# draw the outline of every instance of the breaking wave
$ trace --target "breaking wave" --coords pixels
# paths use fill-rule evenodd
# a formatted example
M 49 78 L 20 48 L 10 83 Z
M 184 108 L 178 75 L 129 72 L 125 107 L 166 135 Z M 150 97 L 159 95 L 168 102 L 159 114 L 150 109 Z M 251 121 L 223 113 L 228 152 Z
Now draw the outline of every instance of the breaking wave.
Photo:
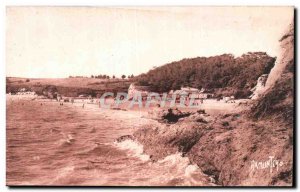
M 116 147 L 122 150 L 126 150 L 128 155 L 130 156 L 139 158 L 144 163 L 142 164 L 143 168 L 137 174 L 138 178 L 142 176 L 148 178 L 144 184 L 152 185 L 165 186 L 196 186 L 214 185 L 213 179 L 203 173 L 200 168 L 196 165 L 191 163 L 188 157 L 184 157 L 181 153 L 177 153 L 169 155 L 162 159 L 155 162 L 150 161 L 150 156 L 144 153 L 143 146 L 139 143 L 135 141 L 130 139 L 125 140 L 120 142 L 115 142 Z
M 147 161 L 150 160 L 150 156 L 145 154 L 144 155 L 143 145 L 142 145 L 139 143 L 130 139 L 125 140 L 120 142 L 115 142 L 115 144 L 119 149 L 124 150 L 128 150 L 129 155 L 136 157 L 143 161 Z
M 200 186 L 207 185 L 214 185 L 213 180 L 213 179 L 203 173 L 199 167 L 195 164 L 191 163 L 188 157 L 183 157 L 181 153 L 178 153 L 180 152 L 167 156 L 163 159 L 158 161 L 157 163 L 159 167 L 166 169 L 171 170 L 166 176 L 168 176 L 173 179 L 171 179 L 168 183 L 174 185 L 184 185 L 191 186 L 196 185 Z M 177 179 L 179 181 L 180 178 L 180 182 L 176 183 Z

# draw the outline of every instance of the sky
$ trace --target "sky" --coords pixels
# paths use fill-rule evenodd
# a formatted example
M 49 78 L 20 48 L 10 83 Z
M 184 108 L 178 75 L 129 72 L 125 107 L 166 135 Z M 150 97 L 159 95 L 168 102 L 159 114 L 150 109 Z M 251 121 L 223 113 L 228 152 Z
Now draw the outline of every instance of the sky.
M 201 56 L 211 56 L 229 53 L 239 56 L 250 51 L 263 51 L 272 56 L 277 56 L 279 52 L 279 39 L 293 19 L 294 7 L 109 7 L 6 7 L 6 76 L 15 77 L 46 78 L 61 78 L 71 76 L 86 76 L 103 74 L 121 76 L 122 74 L 129 75 L 136 75 L 144 73 L 153 68 L 174 61 Z

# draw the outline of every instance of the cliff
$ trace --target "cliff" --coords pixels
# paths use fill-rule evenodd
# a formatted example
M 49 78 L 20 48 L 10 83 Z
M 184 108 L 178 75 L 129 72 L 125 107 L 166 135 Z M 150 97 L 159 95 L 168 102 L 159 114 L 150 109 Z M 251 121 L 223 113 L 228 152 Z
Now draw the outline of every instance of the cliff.
M 186 114 L 182 117 L 180 112 L 173 113 L 172 110 L 157 112 L 154 119 L 159 119 L 160 124 L 146 126 L 136 131 L 130 138 L 140 143 L 144 146 L 144 153 L 149 154 L 153 162 L 172 154 L 179 152 L 184 156 L 189 158 L 192 164 L 196 164 L 201 169 L 203 173 L 213 178 L 215 184 L 226 186 L 293 186 L 293 118 L 294 102 L 293 98 L 294 88 L 293 82 L 294 74 L 294 45 L 293 26 L 291 25 L 289 30 L 280 40 L 282 51 L 266 82 L 266 86 L 260 87 L 260 95 L 257 100 L 253 100 L 251 109 L 245 107 L 245 110 L 240 113 L 232 113 L 212 116 L 201 111 Z M 170 113 L 175 121 L 169 121 Z
M 254 117 L 256 119 L 269 119 L 274 118 L 279 121 L 286 123 L 291 126 L 293 122 L 294 100 L 294 41 L 294 26 L 292 23 L 288 28 L 287 32 L 281 37 L 280 42 L 281 52 L 278 58 L 274 67 L 271 71 L 269 76 L 267 80 L 265 88 L 257 102 L 255 102 L 250 112 L 250 116 Z

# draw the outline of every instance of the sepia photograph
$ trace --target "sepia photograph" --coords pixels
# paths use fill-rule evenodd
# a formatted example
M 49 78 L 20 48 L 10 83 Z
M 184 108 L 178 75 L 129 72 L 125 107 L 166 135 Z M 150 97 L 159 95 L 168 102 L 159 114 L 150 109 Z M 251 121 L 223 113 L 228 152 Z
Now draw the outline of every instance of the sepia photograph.
M 6 138 L 6 185 L 11 187 L 26 186 L 52 186 L 137 187 L 295 187 L 295 182 L 295 83 L 294 47 L 295 43 L 295 6 L 140 6 L 107 6 L 6 6 L 5 10 Z

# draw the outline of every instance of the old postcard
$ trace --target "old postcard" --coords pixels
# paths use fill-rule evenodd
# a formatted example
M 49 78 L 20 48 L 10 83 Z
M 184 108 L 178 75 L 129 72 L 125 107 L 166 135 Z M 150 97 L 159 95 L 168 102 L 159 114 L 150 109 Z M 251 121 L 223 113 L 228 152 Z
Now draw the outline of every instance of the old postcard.
M 8 6 L 6 10 L 6 185 L 11 186 L 166 186 L 224 187 L 241 186 L 245 187 L 268 186 L 294 186 L 294 91 L 294 7 L 228 7 L 54 7 Z

